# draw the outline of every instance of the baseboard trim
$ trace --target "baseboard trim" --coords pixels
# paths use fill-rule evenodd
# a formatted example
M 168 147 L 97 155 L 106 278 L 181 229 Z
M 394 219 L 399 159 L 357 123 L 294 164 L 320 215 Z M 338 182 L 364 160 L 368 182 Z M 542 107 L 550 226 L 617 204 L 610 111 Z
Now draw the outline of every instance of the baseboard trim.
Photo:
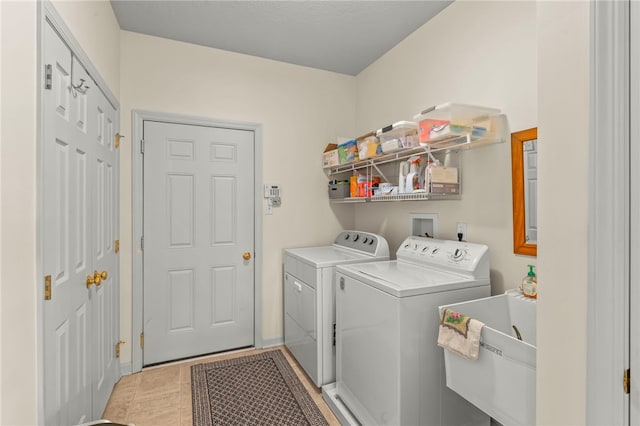
M 121 363 L 120 366 L 120 373 L 121 377 L 126 375 L 130 375 L 133 374 L 132 363 L 130 362 L 126 363 Z
M 262 349 L 285 345 L 284 344 L 284 341 L 282 337 L 276 337 L 278 338 L 267 339 L 263 339 L 261 348 L 256 345 L 257 350 L 258 349 Z

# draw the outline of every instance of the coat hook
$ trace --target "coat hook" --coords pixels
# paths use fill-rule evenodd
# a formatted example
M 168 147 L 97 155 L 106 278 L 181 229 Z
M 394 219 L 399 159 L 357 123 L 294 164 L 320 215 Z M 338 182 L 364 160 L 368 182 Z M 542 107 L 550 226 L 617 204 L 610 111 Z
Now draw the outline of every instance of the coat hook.
M 73 96 L 76 97 L 78 92 L 84 95 L 89 88 L 89 86 L 88 85 L 84 85 L 85 81 L 86 80 L 81 78 L 79 83 L 75 86 L 72 82 L 71 85 L 73 90 L 72 91 Z

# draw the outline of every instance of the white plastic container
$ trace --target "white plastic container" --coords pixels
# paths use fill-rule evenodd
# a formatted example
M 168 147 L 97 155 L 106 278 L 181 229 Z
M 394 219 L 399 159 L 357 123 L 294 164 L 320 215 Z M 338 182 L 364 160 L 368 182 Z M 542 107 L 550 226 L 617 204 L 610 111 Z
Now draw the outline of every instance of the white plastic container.
M 380 141 L 383 153 L 391 152 L 405 148 L 414 147 L 419 145 L 418 130 L 418 125 L 416 122 L 406 121 L 401 121 L 377 130 L 376 135 Z
M 500 113 L 500 109 L 470 105 L 453 103 L 447 103 L 425 109 L 419 114 L 413 117 L 419 124 L 419 140 L 420 144 L 431 144 L 435 142 L 461 135 L 469 134 L 473 137 L 478 138 L 485 136 L 491 132 L 491 117 Z

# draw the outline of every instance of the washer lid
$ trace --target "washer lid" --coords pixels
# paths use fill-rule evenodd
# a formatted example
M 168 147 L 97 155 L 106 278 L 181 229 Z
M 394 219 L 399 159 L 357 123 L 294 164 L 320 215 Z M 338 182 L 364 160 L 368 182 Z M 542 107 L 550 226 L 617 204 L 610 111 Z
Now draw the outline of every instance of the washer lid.
M 393 261 L 386 261 L 338 266 L 337 271 L 396 297 L 404 297 L 446 291 L 489 284 L 488 280 L 471 280 L 462 276 L 405 262 Z
M 375 256 L 361 252 L 344 248 L 340 248 L 335 246 L 325 246 L 321 247 L 311 247 L 286 249 L 283 254 L 291 256 L 301 261 L 309 264 L 317 268 L 321 268 L 335 266 L 341 264 L 364 262 L 372 260 L 387 260 L 389 256 Z

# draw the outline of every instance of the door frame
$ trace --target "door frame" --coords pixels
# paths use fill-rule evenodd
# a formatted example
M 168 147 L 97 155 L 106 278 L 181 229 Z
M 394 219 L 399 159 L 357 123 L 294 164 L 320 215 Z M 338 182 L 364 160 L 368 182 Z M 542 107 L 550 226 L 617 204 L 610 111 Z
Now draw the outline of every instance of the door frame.
M 257 123 L 240 122 L 214 119 L 169 113 L 140 110 L 132 110 L 132 231 L 132 328 L 132 347 L 131 373 L 140 372 L 143 365 L 143 351 L 138 341 L 143 329 L 143 258 L 140 244 L 143 233 L 143 155 L 141 151 L 141 142 L 143 134 L 143 125 L 145 120 L 157 121 L 176 124 L 204 126 L 253 131 L 254 139 L 254 261 L 254 347 L 263 348 L 262 321 L 262 208 L 263 203 L 262 194 L 262 125 Z
M 120 104 L 117 98 L 110 89 L 107 83 L 74 36 L 71 31 L 53 5 L 49 0 L 38 1 L 37 14 L 37 63 L 37 97 L 36 102 L 37 122 L 36 136 L 37 140 L 36 155 L 36 269 L 37 284 L 36 288 L 37 338 L 37 379 L 39 384 L 37 388 L 37 415 L 40 420 L 45 419 L 44 400 L 44 329 L 43 325 L 44 317 L 44 287 L 41 280 L 43 276 L 44 266 L 43 262 L 44 256 L 44 191 L 44 116 L 45 112 L 44 99 L 45 63 L 44 56 L 45 34 L 45 26 L 50 24 L 53 28 L 83 66 L 111 105 L 116 109 L 115 124 L 116 128 L 120 129 Z M 120 222 L 118 217 L 116 229 L 120 230 Z M 116 302 L 120 305 L 119 296 Z M 121 189 L 117 187 L 118 195 Z
M 586 400 L 586 424 L 629 424 L 630 397 L 623 392 L 623 371 L 630 366 L 630 294 L 637 293 L 640 286 L 638 280 L 631 280 L 631 272 L 638 268 L 630 260 L 631 251 L 637 252 L 639 240 L 638 230 L 630 227 L 630 221 L 639 218 L 632 215 L 638 213 L 637 198 L 630 193 L 630 186 L 639 182 L 640 177 L 630 166 L 636 159 L 630 156 L 638 151 L 638 128 L 631 126 L 630 108 L 639 106 L 629 89 L 637 86 L 638 78 L 630 75 L 630 62 L 637 67 L 630 55 L 630 6 L 631 1 L 618 2 L 591 1 L 590 20 L 590 86 L 589 201 L 588 278 Z M 632 393 L 637 393 L 637 384 L 632 380 Z

